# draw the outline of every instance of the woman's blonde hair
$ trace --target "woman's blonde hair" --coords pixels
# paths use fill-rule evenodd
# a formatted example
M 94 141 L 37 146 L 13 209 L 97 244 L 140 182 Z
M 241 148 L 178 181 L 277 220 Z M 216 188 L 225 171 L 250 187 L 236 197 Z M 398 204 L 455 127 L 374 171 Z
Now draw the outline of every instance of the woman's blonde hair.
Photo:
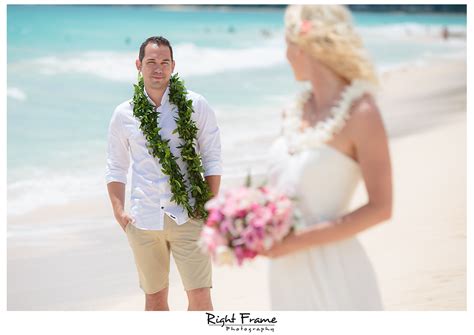
M 330 68 L 339 75 L 349 81 L 357 79 L 366 80 L 374 84 L 379 83 L 375 72 L 374 67 L 367 54 L 360 37 L 355 30 L 352 21 L 352 17 L 350 12 L 346 7 L 339 5 L 291 5 L 286 9 L 285 18 L 285 23 L 286 35 L 289 40 L 298 45 L 316 59 Z

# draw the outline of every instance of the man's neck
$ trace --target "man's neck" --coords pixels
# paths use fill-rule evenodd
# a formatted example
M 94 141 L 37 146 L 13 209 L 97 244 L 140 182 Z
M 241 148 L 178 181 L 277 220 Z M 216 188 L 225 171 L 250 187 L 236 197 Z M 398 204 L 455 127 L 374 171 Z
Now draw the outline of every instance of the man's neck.
M 149 98 L 153 101 L 157 108 L 158 107 L 162 104 L 161 103 L 162 99 L 167 87 L 165 87 L 162 89 L 157 89 L 149 88 L 145 87 L 146 93 L 147 93 Z

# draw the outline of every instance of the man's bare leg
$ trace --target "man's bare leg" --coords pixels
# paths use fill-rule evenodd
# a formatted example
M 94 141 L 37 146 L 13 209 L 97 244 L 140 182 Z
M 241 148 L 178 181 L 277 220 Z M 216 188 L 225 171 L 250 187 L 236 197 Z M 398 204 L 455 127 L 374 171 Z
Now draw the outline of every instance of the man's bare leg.
M 212 311 L 213 309 L 210 292 L 210 288 L 200 288 L 187 291 L 189 305 L 188 306 L 188 311 Z
M 169 311 L 168 300 L 168 288 L 165 288 L 156 293 L 150 294 L 145 294 L 146 298 L 145 309 L 145 311 Z

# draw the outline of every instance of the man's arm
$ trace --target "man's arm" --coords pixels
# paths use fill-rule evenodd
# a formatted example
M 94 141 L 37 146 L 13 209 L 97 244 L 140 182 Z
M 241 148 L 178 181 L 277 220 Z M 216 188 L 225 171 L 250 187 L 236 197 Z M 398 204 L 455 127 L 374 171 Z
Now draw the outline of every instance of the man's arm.
M 127 182 L 127 176 L 130 160 L 127 141 L 124 135 L 120 115 L 116 109 L 109 124 L 108 137 L 107 156 L 106 177 L 107 187 L 113 210 L 114 216 L 124 231 L 126 226 L 133 219 L 124 212 L 125 196 L 125 186 Z
M 109 182 L 107 186 L 109 197 L 112 205 L 114 216 L 117 221 L 121 226 L 125 230 L 126 225 L 132 222 L 133 220 L 129 215 L 125 213 L 124 209 L 125 201 L 125 184 L 118 182 Z
M 218 195 L 219 190 L 220 186 L 221 176 L 219 175 L 210 175 L 212 176 L 207 176 L 205 177 L 207 184 L 208 184 L 212 194 L 212 197 L 214 197 Z
M 200 154 L 201 154 L 204 171 L 204 176 L 208 184 L 213 196 L 218 195 L 222 172 L 221 146 L 220 137 L 220 132 L 214 112 L 205 99 L 201 97 L 198 101 L 196 108 L 199 110 L 197 123 L 198 127 L 197 141 Z

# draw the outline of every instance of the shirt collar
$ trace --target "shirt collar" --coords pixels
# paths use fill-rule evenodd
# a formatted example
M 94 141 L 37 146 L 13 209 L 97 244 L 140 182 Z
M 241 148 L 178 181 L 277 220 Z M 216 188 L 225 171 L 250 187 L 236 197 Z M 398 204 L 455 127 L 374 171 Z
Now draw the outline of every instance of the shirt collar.
M 165 91 L 162 97 L 161 102 L 161 106 L 163 106 L 168 102 L 169 98 L 169 84 Z M 147 98 L 151 104 L 156 107 L 156 105 L 152 99 L 149 96 L 146 90 L 146 88 L 144 88 L 144 93 Z

